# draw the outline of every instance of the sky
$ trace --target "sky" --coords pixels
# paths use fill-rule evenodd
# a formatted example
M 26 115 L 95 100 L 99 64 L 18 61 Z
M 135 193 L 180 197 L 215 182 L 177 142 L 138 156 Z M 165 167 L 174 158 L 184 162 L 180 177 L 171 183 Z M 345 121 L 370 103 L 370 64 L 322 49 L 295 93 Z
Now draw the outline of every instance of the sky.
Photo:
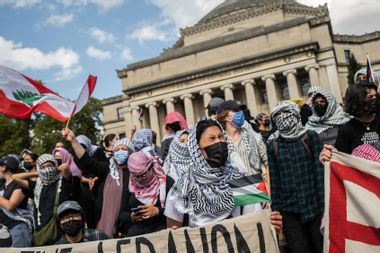
M 193 25 L 201 18 L 224 0 L 39 0 L 0 0 L 0 64 L 14 69 L 36 80 L 41 80 L 51 89 L 57 92 L 66 98 L 75 99 L 89 74 L 98 76 L 98 81 L 93 96 L 101 99 L 121 94 L 121 81 L 116 74 L 116 69 L 121 69 L 132 63 L 157 56 L 166 48 L 171 47 L 179 37 L 179 29 Z M 314 6 L 327 3 L 329 7 L 334 33 L 345 34 L 361 34 L 380 30 L 380 0 L 298 0 L 303 4 Z

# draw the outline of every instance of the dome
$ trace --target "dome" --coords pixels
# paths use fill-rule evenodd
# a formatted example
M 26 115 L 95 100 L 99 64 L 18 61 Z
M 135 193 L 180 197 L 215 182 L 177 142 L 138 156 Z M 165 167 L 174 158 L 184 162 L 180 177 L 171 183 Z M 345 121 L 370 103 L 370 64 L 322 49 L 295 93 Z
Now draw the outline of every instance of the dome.
M 295 0 L 225 0 L 224 2 L 219 5 L 210 12 L 197 23 L 200 24 L 204 24 L 209 22 L 217 18 L 228 14 L 234 12 L 249 9 L 261 7 L 265 5 L 273 4 L 277 4 L 281 3 L 289 5 L 298 6 L 306 6 L 299 3 Z

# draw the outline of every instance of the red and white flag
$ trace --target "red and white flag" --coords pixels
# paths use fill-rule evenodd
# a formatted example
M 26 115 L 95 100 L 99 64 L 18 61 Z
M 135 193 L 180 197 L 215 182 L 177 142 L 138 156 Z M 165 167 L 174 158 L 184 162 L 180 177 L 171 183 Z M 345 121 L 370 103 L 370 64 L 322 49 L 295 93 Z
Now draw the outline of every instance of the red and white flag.
M 356 252 L 367 253 L 371 253 L 380 252 L 380 163 L 378 163 L 338 152 L 334 152 L 330 163 L 326 163 L 325 168 L 325 218 L 324 253 L 352 253 Z
M 80 111 L 85 106 L 95 87 L 96 83 L 96 77 L 89 75 L 89 76 L 78 98 L 75 103 L 63 98 L 40 83 L 12 69 L 0 65 L 0 113 L 10 118 L 23 119 L 29 118 L 34 111 L 37 111 L 48 115 L 60 121 L 66 121 L 74 114 Z

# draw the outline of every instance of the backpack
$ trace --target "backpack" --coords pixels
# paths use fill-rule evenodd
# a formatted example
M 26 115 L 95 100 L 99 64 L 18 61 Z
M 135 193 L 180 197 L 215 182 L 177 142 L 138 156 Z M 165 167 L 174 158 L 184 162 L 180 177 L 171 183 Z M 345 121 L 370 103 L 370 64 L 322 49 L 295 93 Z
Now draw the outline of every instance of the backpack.
M 300 140 L 303 144 L 307 152 L 308 156 L 311 161 L 313 161 L 313 157 L 310 146 L 309 141 L 308 131 L 302 136 L 301 136 Z M 278 144 L 277 140 L 273 140 L 272 142 L 275 158 L 276 161 L 278 158 Z

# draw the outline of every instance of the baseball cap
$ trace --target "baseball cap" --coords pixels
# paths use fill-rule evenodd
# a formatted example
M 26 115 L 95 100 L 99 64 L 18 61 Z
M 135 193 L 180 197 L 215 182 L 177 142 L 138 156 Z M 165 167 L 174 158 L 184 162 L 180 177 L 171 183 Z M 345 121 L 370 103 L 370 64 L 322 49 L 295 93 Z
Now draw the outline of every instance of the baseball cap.
M 224 102 L 225 101 L 221 98 L 219 97 L 215 97 L 211 99 L 208 104 L 205 108 L 206 109 L 214 108 L 218 108 L 220 104 Z
M 224 111 L 227 110 L 236 110 L 238 111 L 242 109 L 241 105 L 236 102 L 232 100 L 227 100 L 220 104 L 217 109 L 217 114 L 219 114 Z
M 67 211 L 71 210 L 73 211 L 82 212 L 82 209 L 80 205 L 75 201 L 66 201 L 59 205 L 59 206 L 57 210 L 57 216 L 59 217 L 64 213 Z
M 15 157 L 11 155 L 9 155 L 2 157 L 0 160 L 0 165 L 4 165 L 12 171 L 14 171 L 18 169 L 19 167 L 19 160 Z

